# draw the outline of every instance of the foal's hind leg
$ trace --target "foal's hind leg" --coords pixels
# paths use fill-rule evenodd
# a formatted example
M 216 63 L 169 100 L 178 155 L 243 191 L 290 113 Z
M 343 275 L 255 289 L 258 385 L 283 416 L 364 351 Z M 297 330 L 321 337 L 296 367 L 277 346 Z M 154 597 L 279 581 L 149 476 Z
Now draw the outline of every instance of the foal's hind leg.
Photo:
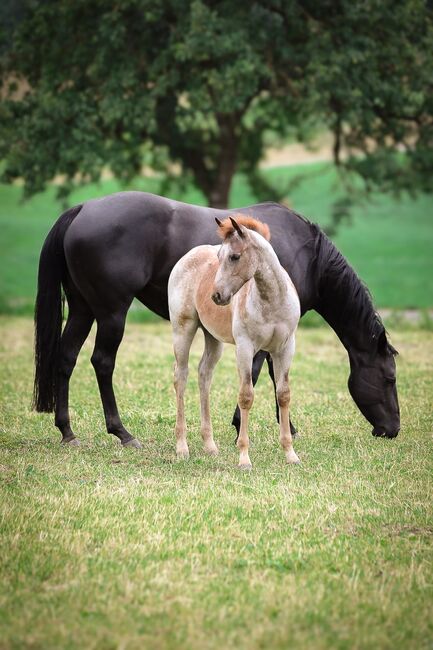
M 275 400 L 276 410 L 276 419 L 279 424 L 280 422 L 280 409 L 277 394 L 277 388 L 275 379 L 273 363 L 272 356 L 268 353 L 266 353 L 266 359 L 268 366 L 268 372 L 273 384 Z M 296 427 L 293 424 L 289 414 L 289 422 L 292 438 L 295 438 L 298 434 Z
M 203 329 L 205 340 L 205 349 L 198 368 L 200 394 L 201 416 L 201 433 L 204 445 L 205 452 L 212 455 L 218 454 L 218 449 L 213 438 L 213 431 L 210 416 L 210 411 L 209 396 L 213 371 L 223 351 L 223 344 L 212 336 L 210 333 Z
M 69 382 L 80 350 L 90 331 L 94 318 L 86 303 L 81 299 L 68 293 L 69 315 L 61 337 L 59 374 L 58 379 L 55 415 L 55 424 L 59 429 L 62 435 L 62 443 L 78 446 L 79 442 L 70 426 L 69 407 Z
M 96 319 L 98 323 L 95 345 L 91 360 L 95 370 L 103 406 L 107 430 L 111 434 L 116 435 L 124 446 L 140 448 L 142 444 L 128 432 L 123 425 L 119 415 L 113 388 L 112 378 L 114 369 L 117 351 L 123 337 L 126 315 L 129 304 L 122 310 Z
M 192 342 L 198 327 L 198 318 L 184 318 L 179 322 L 172 314 L 173 340 L 174 352 L 175 356 L 174 377 L 174 385 L 176 393 L 177 409 L 175 433 L 176 435 L 176 452 L 179 459 L 186 459 L 190 456 L 186 437 L 186 424 L 184 402 L 184 396 L 188 374 L 188 367 L 189 353 Z
M 274 370 L 275 374 L 277 399 L 278 400 L 280 416 L 280 439 L 281 445 L 285 453 L 287 463 L 300 463 L 299 459 L 294 450 L 293 445 L 289 421 L 290 390 L 289 386 L 288 375 L 294 352 L 295 342 L 294 336 L 293 336 L 286 348 L 281 354 L 273 355 Z

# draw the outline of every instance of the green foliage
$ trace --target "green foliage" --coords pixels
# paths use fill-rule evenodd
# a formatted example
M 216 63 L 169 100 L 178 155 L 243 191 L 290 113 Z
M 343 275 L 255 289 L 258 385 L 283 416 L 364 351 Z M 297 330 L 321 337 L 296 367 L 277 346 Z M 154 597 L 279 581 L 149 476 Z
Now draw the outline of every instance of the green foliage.
M 130 179 L 145 165 L 192 180 L 213 206 L 226 206 L 235 169 L 245 173 L 256 193 L 276 194 L 257 177 L 257 163 L 262 157 L 269 130 L 283 138 L 289 135 L 305 141 L 315 125 L 330 129 L 335 135 L 334 155 L 340 169 L 363 176 L 367 187 L 431 191 L 433 137 L 431 80 L 433 73 L 433 26 L 431 5 L 423 0 L 396 1 L 288 2 L 245 2 L 190 0 L 130 0 L 114 4 L 81 0 L 26 0 L 12 36 L 3 45 L 2 68 L 5 92 L 10 85 L 11 93 L 0 109 L 0 156 L 6 159 L 3 179 L 24 178 L 27 195 L 41 190 L 57 173 L 65 177 L 61 192 L 68 192 L 76 180 L 96 180 L 107 165 L 119 178 Z M 395 155 L 400 149 L 406 152 L 404 159 Z
M 32 383 L 32 320 L 1 318 L 0 323 L 0 513 L 2 546 L 0 568 L 0 644 L 3 649 L 186 650 L 349 650 L 428 649 L 433 633 L 431 606 L 433 576 L 431 558 L 433 529 L 431 411 L 433 334 L 416 332 L 395 333 L 392 340 L 401 353 L 397 359 L 402 425 L 397 440 L 373 439 L 369 426 L 356 409 L 347 390 L 348 356 L 330 330 L 300 330 L 291 374 L 292 414 L 302 436 L 294 443 L 302 465 L 288 468 L 279 444 L 270 380 L 263 374 L 258 383 L 250 420 L 252 472 L 245 474 L 236 469 L 238 454 L 230 421 L 238 384 L 233 347 L 229 345 L 216 369 L 210 405 L 220 456 L 205 457 L 200 440 L 197 369 L 203 346 L 200 335 L 192 347 L 186 405 L 191 457 L 187 463 L 175 461 L 175 399 L 172 384 L 173 351 L 169 324 L 128 326 L 117 359 L 115 378 L 118 400 L 126 424 L 143 442 L 143 450 L 123 450 L 113 436 L 107 435 L 90 357 L 94 336 L 86 343 L 72 378 L 70 400 L 74 425 L 83 445 L 77 449 L 62 448 L 52 415 L 29 412 Z

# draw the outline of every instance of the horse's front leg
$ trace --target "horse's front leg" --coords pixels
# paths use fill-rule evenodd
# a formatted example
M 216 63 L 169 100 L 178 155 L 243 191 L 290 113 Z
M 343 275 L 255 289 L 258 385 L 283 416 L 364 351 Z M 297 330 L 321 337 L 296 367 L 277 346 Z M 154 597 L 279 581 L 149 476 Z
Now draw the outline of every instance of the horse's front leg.
M 239 468 L 245 470 L 250 470 L 252 466 L 249 456 L 249 445 L 248 426 L 249 412 L 252 406 L 254 398 L 254 392 L 251 372 L 254 350 L 250 341 L 236 341 L 236 353 L 238 370 L 240 381 L 240 386 L 238 400 L 241 418 L 239 435 L 237 441 L 237 445 L 240 451 Z
M 289 418 L 290 390 L 288 377 L 289 371 L 295 348 L 295 339 L 293 334 L 288 344 L 280 353 L 272 355 L 274 367 L 276 386 L 276 391 L 279 408 L 280 419 L 280 439 L 281 445 L 285 453 L 287 463 L 299 463 L 300 461 L 295 451 L 294 451 Z

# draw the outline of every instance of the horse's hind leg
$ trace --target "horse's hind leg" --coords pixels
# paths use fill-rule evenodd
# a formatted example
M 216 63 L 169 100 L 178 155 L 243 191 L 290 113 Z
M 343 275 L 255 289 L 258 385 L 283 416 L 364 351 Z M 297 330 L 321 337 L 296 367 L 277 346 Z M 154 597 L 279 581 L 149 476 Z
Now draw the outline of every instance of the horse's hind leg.
M 67 321 L 62 334 L 60 348 L 60 360 L 55 413 L 55 424 L 59 429 L 62 435 L 62 443 L 73 445 L 80 444 L 70 426 L 69 407 L 69 382 L 80 350 L 89 333 L 94 319 L 93 315 L 85 302 L 77 296 L 68 294 L 69 313 Z
M 112 434 L 119 438 L 123 446 L 141 447 L 141 443 L 132 436 L 124 427 L 119 415 L 113 388 L 112 378 L 114 370 L 117 351 L 123 337 L 127 311 L 129 302 L 122 310 L 97 318 L 97 331 L 94 350 L 91 359 L 92 364 L 95 370 L 103 407 L 108 434 Z
M 176 438 L 176 451 L 178 459 L 186 459 L 190 456 L 186 437 L 186 423 L 184 403 L 184 396 L 188 375 L 188 367 L 189 353 L 192 342 L 198 327 L 198 319 L 195 317 L 178 319 L 172 313 L 173 343 L 175 357 L 174 376 L 174 384 L 176 395 L 177 408 L 175 432 Z
M 205 340 L 205 349 L 199 365 L 198 373 L 199 379 L 201 414 L 201 433 L 205 452 L 212 455 L 218 454 L 218 449 L 214 441 L 210 413 L 209 396 L 213 371 L 223 351 L 223 344 L 212 336 L 210 333 L 203 329 Z

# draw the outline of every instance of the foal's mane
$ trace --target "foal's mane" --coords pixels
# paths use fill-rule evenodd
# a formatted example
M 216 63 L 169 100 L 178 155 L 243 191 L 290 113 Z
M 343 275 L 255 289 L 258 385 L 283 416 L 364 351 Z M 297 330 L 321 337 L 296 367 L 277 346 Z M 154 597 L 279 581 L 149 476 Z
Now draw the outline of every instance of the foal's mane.
M 256 231 L 269 242 L 271 237 L 268 225 L 255 218 L 240 214 L 234 214 L 233 217 L 239 225 L 246 227 L 248 229 Z M 231 236 L 236 231 L 229 217 L 224 219 L 218 227 L 218 235 L 224 240 Z
M 393 355 L 398 353 L 387 340 L 385 327 L 373 304 L 372 298 L 368 289 L 347 261 L 325 234 L 316 224 L 310 224 L 314 235 L 315 243 L 315 264 L 319 279 L 318 292 L 327 309 L 331 308 L 341 323 L 364 330 L 369 337 L 378 340 L 381 336 L 385 337 L 386 344 Z

